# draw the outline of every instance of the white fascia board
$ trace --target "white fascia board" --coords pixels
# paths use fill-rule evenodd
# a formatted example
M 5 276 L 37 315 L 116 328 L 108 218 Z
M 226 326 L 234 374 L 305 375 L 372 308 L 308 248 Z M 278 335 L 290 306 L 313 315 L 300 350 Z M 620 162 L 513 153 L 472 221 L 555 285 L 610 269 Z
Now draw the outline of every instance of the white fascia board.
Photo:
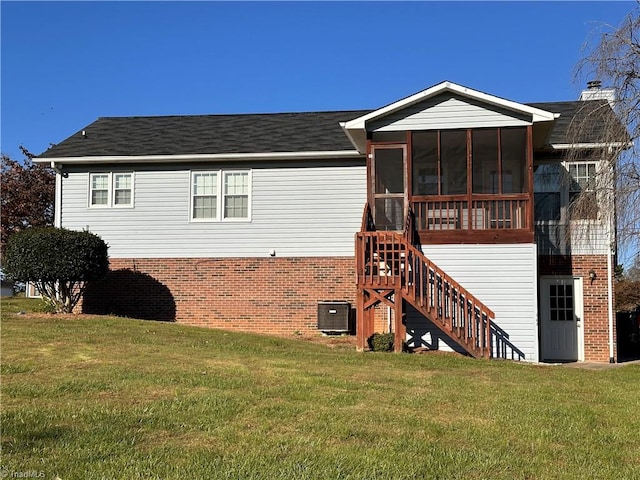
M 367 121 L 387 115 L 393 112 L 447 91 L 478 100 L 478 101 L 491 104 L 511 110 L 532 115 L 532 122 L 551 121 L 555 120 L 559 116 L 557 114 L 508 100 L 465 87 L 451 82 L 446 81 L 388 105 L 363 116 L 346 122 L 343 128 L 346 130 L 364 129 Z
M 340 125 L 346 135 L 354 147 L 360 152 L 364 155 L 366 152 L 366 140 L 363 145 L 362 143 L 357 141 L 352 132 L 355 133 L 357 129 L 350 130 L 346 128 L 346 122 L 340 122 Z M 366 134 L 365 137 L 366 139 Z
M 121 156 L 92 156 L 76 157 L 34 158 L 33 161 L 37 163 L 49 163 L 54 161 L 58 164 L 69 165 L 69 164 L 136 163 L 206 162 L 235 161 L 293 160 L 353 159 L 358 158 L 363 158 L 363 154 L 355 150 L 343 150 L 341 151 L 284 152 L 246 153 L 212 154 L 157 155 Z

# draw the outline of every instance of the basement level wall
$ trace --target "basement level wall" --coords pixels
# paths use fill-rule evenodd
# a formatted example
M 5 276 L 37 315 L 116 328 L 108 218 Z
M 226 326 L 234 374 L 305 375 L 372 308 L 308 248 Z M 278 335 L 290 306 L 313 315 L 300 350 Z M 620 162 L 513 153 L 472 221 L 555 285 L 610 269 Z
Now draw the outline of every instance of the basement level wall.
M 539 272 L 541 276 L 568 276 L 581 277 L 583 281 L 583 308 L 584 352 L 586 361 L 609 362 L 609 342 L 607 268 L 607 255 L 574 255 L 570 256 L 540 256 L 538 260 L 539 264 Z M 592 282 L 589 276 L 591 269 L 597 275 Z M 614 358 L 617 357 L 616 347 L 614 343 Z M 614 340 L 616 337 L 614 320 Z
M 111 272 L 104 280 L 90 284 L 84 296 L 82 307 L 83 313 L 114 314 L 136 318 L 172 321 L 187 325 L 260 333 L 292 335 L 296 333 L 317 334 L 317 305 L 319 301 L 348 301 L 355 307 L 354 257 L 299 257 L 295 258 L 168 258 L 164 259 L 136 258 L 111 259 Z
M 493 310 L 496 316 L 494 322 L 498 329 L 498 342 L 494 342 L 494 347 L 502 349 L 502 352 L 493 351 L 495 357 L 534 361 L 538 361 L 537 292 L 537 265 L 536 246 L 532 244 L 499 244 L 497 245 L 424 245 L 422 248 L 426 256 L 435 263 L 486 305 Z M 451 349 L 439 330 L 428 322 L 422 321 L 417 313 L 408 311 L 408 341 L 418 346 L 436 346 L 444 350 Z

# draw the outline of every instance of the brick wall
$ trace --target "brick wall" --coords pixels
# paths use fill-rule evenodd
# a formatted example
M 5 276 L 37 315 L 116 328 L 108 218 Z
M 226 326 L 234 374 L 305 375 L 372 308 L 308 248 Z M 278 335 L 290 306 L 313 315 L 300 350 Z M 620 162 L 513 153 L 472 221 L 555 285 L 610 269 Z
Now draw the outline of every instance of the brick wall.
M 354 261 L 351 257 L 318 257 L 276 258 L 224 258 L 110 259 L 112 274 L 102 283 L 95 284 L 86 293 L 82 308 L 85 313 L 112 313 L 139 318 L 174 320 L 182 324 L 274 334 L 317 333 L 317 301 L 349 301 L 354 308 L 356 295 Z M 583 277 L 585 359 L 605 362 L 609 361 L 608 330 L 607 265 L 605 256 L 583 256 L 568 257 L 539 257 L 539 275 L 574 275 Z M 376 313 L 376 331 L 388 331 L 387 308 L 378 307 Z M 588 277 L 592 268 L 598 277 L 592 283 Z
M 583 300 L 584 316 L 583 320 L 585 361 L 609 362 L 609 338 L 607 262 L 607 255 L 575 255 L 570 257 L 566 256 L 539 256 L 539 275 L 549 275 L 578 276 L 583 278 Z M 593 269 L 597 276 L 594 281 L 590 281 L 589 272 Z M 615 321 L 614 323 L 614 341 L 615 339 Z M 615 341 L 614 343 L 614 359 L 615 357 Z
M 355 307 L 355 278 L 354 259 L 350 257 L 276 258 L 222 258 L 110 259 L 112 274 L 86 294 L 82 308 L 85 313 L 113 313 L 140 318 L 152 318 L 159 315 L 162 319 L 189 325 L 276 334 L 317 333 L 317 301 L 348 301 Z

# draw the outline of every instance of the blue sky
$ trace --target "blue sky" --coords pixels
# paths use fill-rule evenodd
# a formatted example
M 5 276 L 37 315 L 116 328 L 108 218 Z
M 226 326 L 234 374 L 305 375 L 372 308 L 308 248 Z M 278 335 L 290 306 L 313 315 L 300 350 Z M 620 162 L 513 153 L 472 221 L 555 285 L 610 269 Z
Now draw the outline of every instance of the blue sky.
M 232 3 L 210 2 L 1 2 L 1 152 L 20 159 L 19 144 L 38 154 L 102 116 L 113 116 L 306 111 L 377 108 L 446 79 L 512 100 L 524 102 L 576 99 L 582 86 L 573 81 L 573 67 L 581 57 L 583 44 L 603 22 L 615 25 L 636 5 L 632 2 L 446 2 L 332 2 Z

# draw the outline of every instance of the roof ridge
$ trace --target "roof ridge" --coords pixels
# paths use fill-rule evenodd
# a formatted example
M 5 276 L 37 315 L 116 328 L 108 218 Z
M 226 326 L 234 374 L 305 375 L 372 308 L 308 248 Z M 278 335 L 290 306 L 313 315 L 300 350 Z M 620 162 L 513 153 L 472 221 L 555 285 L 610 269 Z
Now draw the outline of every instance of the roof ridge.
M 198 114 L 182 114 L 160 115 L 134 115 L 128 116 L 124 115 L 116 116 L 99 116 L 97 120 L 104 119 L 150 119 L 173 118 L 200 118 L 246 116 L 267 116 L 290 115 L 303 115 L 326 114 L 347 114 L 373 111 L 373 109 L 353 109 L 349 110 L 301 111 L 279 112 L 270 112 L 232 113 Z

